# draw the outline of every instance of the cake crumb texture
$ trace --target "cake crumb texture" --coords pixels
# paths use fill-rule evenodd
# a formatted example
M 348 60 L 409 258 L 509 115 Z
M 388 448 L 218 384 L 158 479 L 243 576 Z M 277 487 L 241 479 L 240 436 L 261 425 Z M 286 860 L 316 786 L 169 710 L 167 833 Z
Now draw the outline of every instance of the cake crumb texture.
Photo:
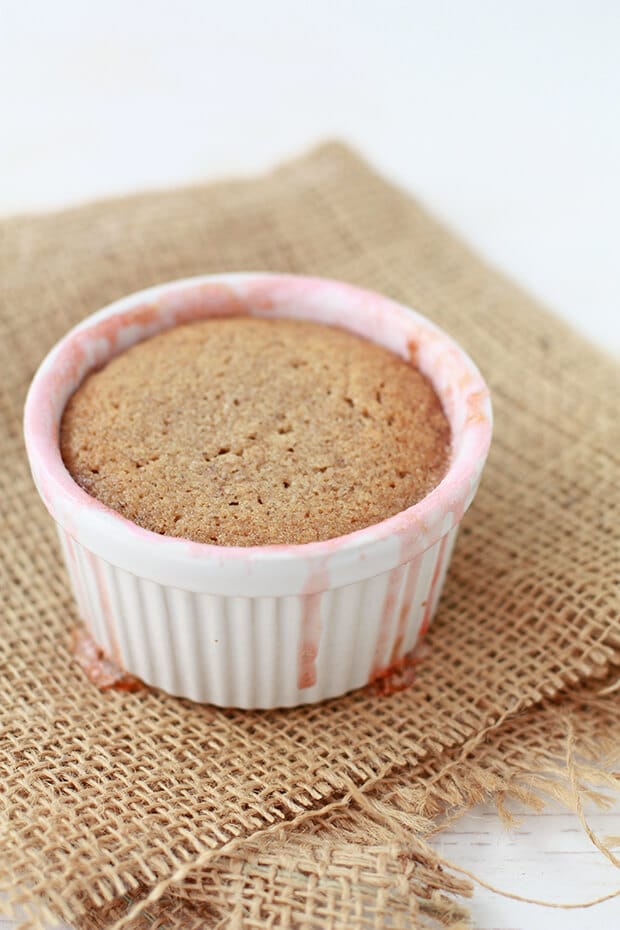
M 86 378 L 68 402 L 61 423 L 60 439 L 63 461 L 74 479 L 92 496 L 140 526 L 162 534 L 227 546 L 304 543 L 335 537 L 376 523 L 419 501 L 441 480 L 449 461 L 450 428 L 434 388 L 418 369 L 385 349 L 341 329 L 311 322 L 238 317 L 206 320 L 176 327 L 135 345 Z

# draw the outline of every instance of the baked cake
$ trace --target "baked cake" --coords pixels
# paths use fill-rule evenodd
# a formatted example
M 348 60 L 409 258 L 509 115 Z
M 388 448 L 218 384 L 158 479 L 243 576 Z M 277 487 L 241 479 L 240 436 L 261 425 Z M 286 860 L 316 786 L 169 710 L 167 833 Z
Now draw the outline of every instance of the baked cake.
M 63 459 L 74 480 L 91 495 L 135 523 L 154 532 L 224 546 L 308 543 L 334 537 L 372 525 L 416 503 L 438 484 L 449 465 L 450 427 L 430 381 L 413 365 L 372 342 L 339 328 L 313 322 L 240 316 L 202 321 L 174 327 L 132 347 L 86 378 L 68 402 L 62 418 L 60 440 Z

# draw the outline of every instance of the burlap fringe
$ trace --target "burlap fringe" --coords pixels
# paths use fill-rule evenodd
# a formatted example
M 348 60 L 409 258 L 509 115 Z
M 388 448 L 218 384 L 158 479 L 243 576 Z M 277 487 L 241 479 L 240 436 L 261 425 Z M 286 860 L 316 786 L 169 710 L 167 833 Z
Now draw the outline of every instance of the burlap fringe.
M 479 742 L 414 768 L 406 781 L 401 772 L 367 793 L 352 788 L 344 803 L 294 829 L 282 829 L 267 839 L 251 841 L 209 863 L 209 868 L 191 867 L 180 880 L 163 882 L 151 889 L 140 887 L 134 893 L 98 909 L 88 907 L 78 925 L 83 930 L 190 930 L 194 928 L 231 928 L 249 930 L 264 926 L 308 930 L 379 930 L 388 912 L 394 927 L 411 930 L 445 927 L 456 930 L 470 926 L 465 899 L 471 896 L 476 882 L 491 888 L 483 879 L 447 861 L 432 847 L 433 837 L 477 803 L 492 800 L 508 828 L 517 822 L 509 803 L 515 801 L 537 811 L 553 800 L 574 811 L 593 844 L 618 867 L 620 862 L 612 850 L 618 838 L 597 838 L 589 827 L 582 807 L 586 800 L 605 810 L 620 787 L 620 707 L 613 693 L 618 681 L 615 677 L 511 719 Z M 590 907 L 592 901 L 573 902 L 538 902 L 552 908 Z M 530 900 L 508 890 L 492 889 L 517 900 Z M 33 930 L 42 924 L 28 921 L 23 926 Z M 620 894 L 620 889 L 598 900 Z

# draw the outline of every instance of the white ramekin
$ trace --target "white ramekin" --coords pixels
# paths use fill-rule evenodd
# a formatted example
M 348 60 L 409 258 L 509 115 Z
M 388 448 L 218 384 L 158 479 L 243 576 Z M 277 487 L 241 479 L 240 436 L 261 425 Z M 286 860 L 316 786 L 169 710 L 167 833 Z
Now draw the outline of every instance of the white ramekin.
M 80 615 L 107 656 L 147 683 L 191 700 L 244 708 L 266 708 L 320 701 L 362 686 L 396 666 L 427 628 L 437 605 L 460 520 L 476 492 L 491 438 L 491 408 L 487 387 L 473 362 L 448 336 L 419 314 L 384 297 L 340 282 L 287 275 L 248 273 L 200 277 L 156 286 L 118 301 L 85 319 L 52 349 L 33 378 L 25 408 L 25 441 L 38 491 L 57 524 L 64 557 Z M 59 422 L 67 400 L 87 374 L 136 342 L 177 324 L 205 317 L 242 314 L 305 318 L 346 327 L 415 362 L 434 384 L 452 427 L 452 452 L 449 470 L 439 486 L 417 505 L 366 529 L 318 543 L 253 547 L 220 547 L 164 536 L 144 530 L 90 497 L 68 474 L 59 451 Z

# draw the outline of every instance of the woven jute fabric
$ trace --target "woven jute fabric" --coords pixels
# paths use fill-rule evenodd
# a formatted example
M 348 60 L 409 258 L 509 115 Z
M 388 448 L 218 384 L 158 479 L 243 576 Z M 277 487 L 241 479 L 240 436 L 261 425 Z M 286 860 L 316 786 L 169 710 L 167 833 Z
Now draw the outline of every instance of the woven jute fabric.
M 470 927 L 465 900 L 473 893 L 472 883 L 455 873 L 425 840 L 444 827 L 446 813 L 453 820 L 476 802 L 494 800 L 505 823 L 515 822 L 508 803 L 512 800 L 538 811 L 552 798 L 574 811 L 586 797 L 604 807 L 620 786 L 620 704 L 607 682 L 581 687 L 557 700 L 519 714 L 465 751 L 449 752 L 389 776 L 366 795 L 359 794 L 348 807 L 337 807 L 295 829 L 256 843 L 251 840 L 235 853 L 215 860 L 208 869 L 195 871 L 130 921 L 129 930 L 176 929 L 227 926 L 247 930 L 261 926 L 315 930 L 384 930 L 388 914 L 390 926 L 407 930 L 437 926 Z M 141 888 L 100 909 L 91 908 L 79 926 L 85 930 L 106 930 L 110 923 L 128 913 L 147 889 Z M 610 679 L 612 688 L 620 684 L 617 673 Z M 518 879 L 510 884 L 518 892 Z
M 459 748 L 544 698 L 574 687 L 583 678 L 603 676 L 620 655 L 620 553 L 618 525 L 619 368 L 481 261 L 404 194 L 387 184 L 346 148 L 331 143 L 263 178 L 109 201 L 53 215 L 8 220 L 0 225 L 1 498 L 2 684 L 0 763 L 3 841 L 0 887 L 35 915 L 40 900 L 68 922 L 130 894 L 134 912 L 248 843 L 264 843 L 284 826 L 292 829 L 375 787 L 382 779 Z M 25 392 L 38 362 L 70 325 L 117 296 L 162 281 L 204 272 L 267 269 L 337 277 L 378 290 L 421 310 L 450 332 L 478 362 L 492 389 L 496 421 L 493 448 L 476 502 L 464 521 L 445 592 L 412 687 L 391 696 L 371 688 L 325 705 L 280 712 L 240 712 L 201 707 L 155 692 L 99 693 L 71 659 L 70 640 L 76 616 L 51 523 L 33 489 L 24 455 L 20 422 Z

